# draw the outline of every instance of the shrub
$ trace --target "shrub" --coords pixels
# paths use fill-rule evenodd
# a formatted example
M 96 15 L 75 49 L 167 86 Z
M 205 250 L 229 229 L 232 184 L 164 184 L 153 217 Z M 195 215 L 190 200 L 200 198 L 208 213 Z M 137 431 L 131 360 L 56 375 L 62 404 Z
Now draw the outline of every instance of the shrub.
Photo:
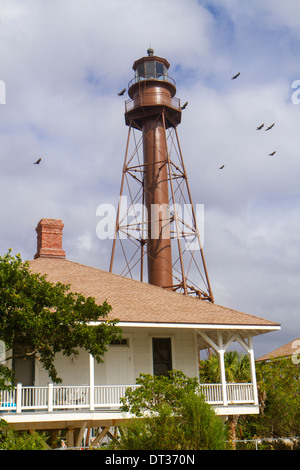
M 133 413 L 136 417 L 126 424 L 120 427 L 120 436 L 114 447 L 121 450 L 214 450 L 225 449 L 225 428 L 221 420 L 215 413 L 211 406 L 206 403 L 204 397 L 200 394 L 197 380 L 189 378 L 179 371 L 172 371 L 168 377 L 160 376 L 141 375 L 137 382 L 141 386 L 134 390 L 128 390 L 122 402 L 124 411 Z

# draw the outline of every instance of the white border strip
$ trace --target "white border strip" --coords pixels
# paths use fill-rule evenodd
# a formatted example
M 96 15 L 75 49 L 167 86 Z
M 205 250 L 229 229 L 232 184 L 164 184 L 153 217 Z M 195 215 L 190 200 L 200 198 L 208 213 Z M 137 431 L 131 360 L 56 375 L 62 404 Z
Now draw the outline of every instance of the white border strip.
M 208 324 L 178 323 L 172 323 L 132 322 L 127 322 L 121 321 L 117 323 L 116 322 L 116 326 L 123 327 L 130 327 L 163 328 L 186 328 L 209 329 L 232 329 L 257 330 L 269 330 L 267 331 L 280 330 L 282 325 L 247 325 L 238 324 L 240 325 L 232 324 Z M 103 323 L 103 321 L 98 322 L 90 322 L 89 325 L 97 325 Z

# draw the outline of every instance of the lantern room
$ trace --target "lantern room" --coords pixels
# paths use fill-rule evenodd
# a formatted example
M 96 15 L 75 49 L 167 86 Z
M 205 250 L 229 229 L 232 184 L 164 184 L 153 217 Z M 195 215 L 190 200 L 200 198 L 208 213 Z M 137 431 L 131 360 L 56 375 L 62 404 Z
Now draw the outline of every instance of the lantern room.
M 128 93 L 130 100 L 126 101 L 125 108 L 125 118 L 126 124 L 137 128 L 141 128 L 145 119 L 151 114 L 160 114 L 165 109 L 167 127 L 179 125 L 181 118 L 180 100 L 175 97 L 176 91 L 176 85 L 174 80 L 169 76 L 168 71 L 170 64 L 165 58 L 155 56 L 152 48 L 147 50 L 148 55 L 135 61 L 132 67 L 135 73 L 134 78 L 128 83 Z
M 147 54 L 148 52 L 148 57 L 145 57 L 136 61 L 133 66 L 133 70 L 135 71 L 135 77 L 137 81 L 148 79 L 168 80 L 168 69 L 170 65 L 166 59 L 154 56 L 153 53 L 154 53 L 153 49 L 148 49 Z

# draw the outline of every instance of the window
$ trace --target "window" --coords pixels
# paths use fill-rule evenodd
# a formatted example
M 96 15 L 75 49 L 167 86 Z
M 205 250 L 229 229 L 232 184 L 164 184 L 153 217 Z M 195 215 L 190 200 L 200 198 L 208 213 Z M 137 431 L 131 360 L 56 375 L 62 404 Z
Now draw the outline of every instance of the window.
M 164 74 L 164 67 L 162 63 L 156 62 L 156 78 L 159 78 L 163 76 Z
M 163 63 L 154 61 L 147 61 L 138 65 L 136 69 L 136 77 L 138 80 L 151 79 L 151 78 L 158 79 L 163 79 L 161 80 L 167 79 L 168 72 L 166 67 Z
M 127 346 L 129 345 L 128 340 L 127 338 L 123 338 L 119 340 L 115 340 L 110 342 L 110 346 L 115 346 L 113 345 L 120 346 Z
M 146 74 L 146 78 L 155 78 L 155 62 L 146 62 L 145 64 Z
M 23 345 L 14 345 L 14 354 L 21 355 L 21 357 L 17 357 L 13 359 L 14 378 L 15 384 L 19 382 L 26 386 L 33 386 L 35 379 L 35 356 L 26 356 L 27 348 Z
M 138 65 L 136 72 L 138 77 L 145 77 L 144 66 L 144 64 L 139 64 L 141 65 Z
M 152 338 L 153 360 L 153 371 L 154 375 L 163 375 L 168 376 L 168 371 L 172 371 L 172 361 L 171 342 L 171 338 Z

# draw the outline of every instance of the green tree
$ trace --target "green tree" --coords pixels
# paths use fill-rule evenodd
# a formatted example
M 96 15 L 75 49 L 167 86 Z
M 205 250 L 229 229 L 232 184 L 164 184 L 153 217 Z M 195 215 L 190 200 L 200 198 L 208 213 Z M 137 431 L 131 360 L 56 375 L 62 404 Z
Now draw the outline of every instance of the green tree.
M 121 427 L 121 436 L 115 445 L 117 449 L 128 450 L 138 449 L 143 450 L 197 450 L 204 449 L 209 450 L 225 449 L 225 439 L 224 426 L 221 420 L 207 403 L 199 391 L 199 384 L 197 378 L 189 378 L 179 371 L 171 371 L 168 377 L 162 376 L 153 376 L 143 373 L 137 381 L 139 388 L 127 390 L 125 396 L 122 400 L 122 410 L 133 413 L 137 417 L 127 424 Z
M 227 351 L 224 356 L 225 372 L 226 377 L 226 381 L 229 383 L 239 382 L 240 383 L 245 382 L 249 382 L 251 379 L 249 357 L 247 354 L 240 354 L 236 351 Z M 219 383 L 221 379 L 220 376 L 220 368 L 219 359 L 217 354 L 212 354 L 205 360 L 200 361 L 200 383 Z
M 70 292 L 70 286 L 59 283 L 54 284 L 47 281 L 45 276 L 30 272 L 29 262 L 22 262 L 20 255 L 12 256 L 10 251 L 0 258 L 0 338 L 7 350 L 13 353 L 10 357 L 6 356 L 6 361 L 17 356 L 16 351 L 22 351 L 19 356 L 27 357 L 34 356 L 47 371 L 53 382 L 61 382 L 61 378 L 57 374 L 54 362 L 57 353 L 61 352 L 64 356 L 77 355 L 79 348 L 83 348 L 93 355 L 97 362 L 103 362 L 103 356 L 110 342 L 120 338 L 121 330 L 116 326 L 117 320 L 107 321 L 107 315 L 112 308 L 105 302 L 101 305 L 97 305 L 93 297 L 85 297 L 79 293 Z M 0 364 L 0 388 L 10 388 L 13 378 L 13 372 L 9 367 L 5 364 Z M 89 322 L 96 322 L 100 320 L 106 320 L 95 326 L 89 326 Z
M 130 387 L 126 388 L 125 396 L 121 400 L 121 411 L 133 413 L 137 416 L 141 416 L 146 412 L 155 412 L 159 410 L 161 405 L 168 404 L 174 412 L 180 409 L 183 397 L 189 392 L 195 393 L 199 391 L 199 383 L 197 378 L 190 378 L 186 376 L 180 371 L 173 370 L 168 373 L 168 376 L 153 376 L 150 374 L 141 374 L 136 380 L 136 384 L 140 386 L 134 389 Z
M 299 398 L 300 394 L 300 365 L 292 362 L 291 358 L 280 358 L 256 363 L 257 379 L 259 393 L 260 411 L 259 415 L 244 417 L 241 421 L 241 432 L 247 437 L 255 435 L 262 437 L 277 437 L 300 436 L 300 402 Z
M 44 450 L 49 449 L 49 446 L 45 443 L 44 436 L 39 434 L 36 432 L 31 433 L 27 431 L 16 431 L 9 429 L 8 425 L 4 420 L 0 420 L 0 450 Z
M 179 431 L 179 423 L 172 415 L 172 408 L 166 404 L 158 405 L 156 413 L 151 413 L 144 417 L 134 418 L 127 423 L 119 427 L 120 436 L 114 444 L 112 444 L 112 447 L 118 450 L 163 450 L 180 449 L 182 435 L 178 439 Z

